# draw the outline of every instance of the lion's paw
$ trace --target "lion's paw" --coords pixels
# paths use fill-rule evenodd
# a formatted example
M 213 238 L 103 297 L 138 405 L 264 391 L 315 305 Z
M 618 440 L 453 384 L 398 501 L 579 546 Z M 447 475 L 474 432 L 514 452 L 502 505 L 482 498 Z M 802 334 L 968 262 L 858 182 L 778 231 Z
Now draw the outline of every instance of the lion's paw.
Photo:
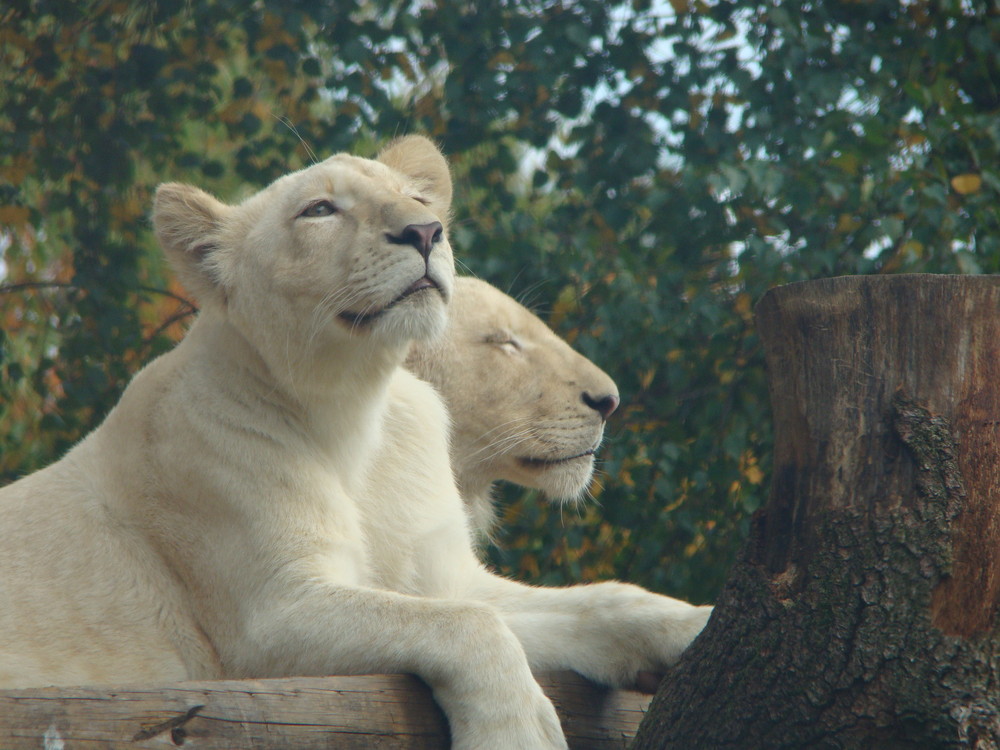
M 568 748 L 559 719 L 551 702 L 539 688 L 513 705 L 493 705 L 487 710 L 464 712 L 459 716 L 451 716 L 452 750 L 564 750 Z

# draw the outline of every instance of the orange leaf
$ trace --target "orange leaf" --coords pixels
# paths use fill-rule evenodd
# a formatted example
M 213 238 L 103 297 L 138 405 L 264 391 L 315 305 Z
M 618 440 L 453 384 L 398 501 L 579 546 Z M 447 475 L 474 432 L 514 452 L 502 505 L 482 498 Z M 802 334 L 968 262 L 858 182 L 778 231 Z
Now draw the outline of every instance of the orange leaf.
M 956 192 L 962 195 L 966 195 L 978 192 L 982 185 L 982 178 L 977 174 L 968 173 L 954 176 L 951 181 L 951 185 Z
M 25 227 L 28 221 L 29 216 L 29 212 L 28 208 L 21 206 L 0 206 L 0 226 L 7 226 L 19 231 Z

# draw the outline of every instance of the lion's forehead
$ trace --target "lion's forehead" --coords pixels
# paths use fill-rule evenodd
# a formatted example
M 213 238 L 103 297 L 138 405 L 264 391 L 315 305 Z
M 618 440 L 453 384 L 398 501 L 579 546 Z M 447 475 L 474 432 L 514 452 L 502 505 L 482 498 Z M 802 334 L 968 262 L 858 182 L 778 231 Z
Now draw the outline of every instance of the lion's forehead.
M 342 202 L 341 208 L 351 208 L 346 204 L 381 202 L 389 202 L 419 198 L 421 185 L 415 181 L 379 162 L 346 154 L 337 154 L 321 162 L 279 178 L 247 201 L 285 207 L 320 197 L 329 197 Z
M 464 332 L 463 338 L 477 342 L 487 337 L 504 334 L 516 336 L 520 343 L 534 348 L 555 350 L 564 356 L 573 349 L 549 328 L 543 321 L 518 302 L 489 284 L 470 277 L 458 277 L 457 282 L 459 292 L 455 300 L 457 314 L 452 315 L 453 325 Z
M 314 172 L 324 177 L 342 180 L 356 180 L 363 177 L 365 182 L 370 182 L 388 187 L 401 187 L 405 181 L 405 177 L 379 162 L 347 154 L 338 154 L 303 171 L 304 176 Z
M 379 162 L 346 154 L 339 154 L 315 166 L 315 174 L 312 179 L 314 185 L 321 186 L 335 196 L 344 195 L 362 199 L 378 198 L 384 200 L 419 197 L 420 184 L 415 180 Z

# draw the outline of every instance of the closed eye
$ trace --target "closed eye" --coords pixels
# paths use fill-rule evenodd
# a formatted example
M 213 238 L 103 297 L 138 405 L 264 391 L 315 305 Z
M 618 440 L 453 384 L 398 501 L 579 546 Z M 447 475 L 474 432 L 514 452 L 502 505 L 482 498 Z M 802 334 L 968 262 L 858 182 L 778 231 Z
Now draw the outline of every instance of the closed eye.
M 515 336 L 506 332 L 495 332 L 484 337 L 482 342 L 496 346 L 511 354 L 521 351 L 522 346 Z
M 329 216 L 337 213 L 338 210 L 334 204 L 327 200 L 319 200 L 306 207 L 297 217 L 317 218 Z

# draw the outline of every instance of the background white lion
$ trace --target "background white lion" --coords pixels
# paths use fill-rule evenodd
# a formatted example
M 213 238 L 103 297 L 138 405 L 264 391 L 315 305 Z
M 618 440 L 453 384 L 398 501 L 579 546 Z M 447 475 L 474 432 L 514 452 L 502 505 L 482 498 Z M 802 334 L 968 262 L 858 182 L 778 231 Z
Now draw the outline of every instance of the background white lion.
M 595 453 L 603 437 L 605 422 L 619 405 L 619 392 L 613 380 L 597 366 L 576 351 L 523 305 L 487 282 L 469 277 L 457 277 L 446 330 L 439 339 L 414 341 L 405 366 L 435 386 L 446 402 L 452 421 L 451 461 L 459 490 L 467 505 L 476 531 L 481 538 L 490 538 L 497 520 L 491 493 L 494 482 L 501 480 L 542 490 L 553 500 L 575 501 L 586 491 L 593 474 Z

